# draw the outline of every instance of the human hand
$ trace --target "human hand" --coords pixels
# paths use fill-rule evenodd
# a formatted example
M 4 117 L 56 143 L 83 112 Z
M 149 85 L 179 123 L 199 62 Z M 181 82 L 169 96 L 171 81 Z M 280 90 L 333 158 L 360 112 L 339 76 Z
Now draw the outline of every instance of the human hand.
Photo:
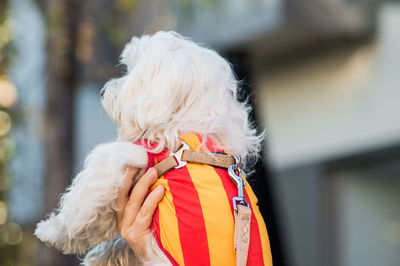
M 116 204 L 118 208 L 117 214 L 119 231 L 121 236 L 128 244 L 138 257 L 143 260 L 147 260 L 146 247 L 146 242 L 151 233 L 151 228 L 152 218 L 160 200 L 162 199 L 165 191 L 164 187 L 160 185 L 148 195 L 149 188 L 157 181 L 157 171 L 153 168 L 148 169 L 146 173 L 141 177 L 132 190 L 131 195 L 129 193 L 133 183 L 133 178 L 137 173 L 139 169 L 137 168 L 133 168 L 128 171 L 127 176 L 116 200 Z

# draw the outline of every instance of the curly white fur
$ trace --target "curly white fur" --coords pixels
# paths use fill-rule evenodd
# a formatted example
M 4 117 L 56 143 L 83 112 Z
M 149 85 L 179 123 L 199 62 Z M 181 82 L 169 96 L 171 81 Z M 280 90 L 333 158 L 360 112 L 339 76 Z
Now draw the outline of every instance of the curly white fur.
M 35 231 L 35 235 L 43 241 L 56 247 L 65 253 L 74 253 L 83 254 L 90 248 L 103 241 L 110 241 L 118 232 L 115 213 L 116 207 L 113 200 L 118 196 L 118 189 L 121 187 L 126 176 L 126 166 L 133 166 L 143 168 L 147 166 L 147 155 L 145 150 L 141 146 L 135 145 L 129 142 L 114 142 L 99 145 L 90 153 L 85 162 L 85 169 L 76 176 L 71 185 L 61 199 L 58 209 L 45 221 L 40 222 Z
M 126 166 L 145 168 L 147 163 L 146 151 L 141 147 L 131 144 L 138 140 L 150 140 L 159 144 L 153 152 L 158 152 L 165 148 L 175 150 L 179 144 L 179 136 L 185 133 L 194 132 L 201 134 L 205 139 L 210 138 L 226 150 L 235 155 L 240 155 L 246 164 L 258 155 L 262 136 L 258 135 L 248 120 L 249 107 L 245 103 L 241 103 L 236 100 L 238 89 L 237 82 L 229 63 L 214 51 L 201 46 L 173 32 L 159 32 L 152 36 L 134 37 L 126 46 L 121 55 L 121 62 L 127 66 L 127 74 L 120 78 L 111 80 L 104 86 L 105 92 L 102 104 L 110 117 L 117 122 L 120 136 L 117 142 L 100 145 L 88 156 L 84 169 L 75 179 L 62 198 L 58 209 L 45 221 L 39 223 L 35 233 L 40 239 L 56 247 L 66 253 L 84 253 L 90 249 L 82 263 L 86 265 L 101 265 L 170 264 L 152 237 L 148 241 L 149 262 L 139 262 L 124 240 L 118 236 L 114 199 L 123 183 Z

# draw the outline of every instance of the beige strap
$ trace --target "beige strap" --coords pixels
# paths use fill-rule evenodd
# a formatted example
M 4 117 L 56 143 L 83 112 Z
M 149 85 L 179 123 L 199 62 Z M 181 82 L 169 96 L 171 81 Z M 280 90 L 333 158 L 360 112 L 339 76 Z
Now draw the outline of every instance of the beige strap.
M 158 177 L 162 176 L 164 174 L 173 168 L 178 165 L 174 157 L 172 156 L 170 156 L 155 165 L 154 166 L 154 167 L 157 171 Z
M 234 247 L 236 252 L 236 256 L 237 266 L 245 266 L 247 262 L 250 238 L 251 211 L 249 207 L 242 205 L 237 205 L 238 211 L 234 213 L 235 222 L 234 243 Z
M 184 150 L 182 156 L 181 160 L 184 161 L 193 163 L 206 164 L 214 166 L 223 168 L 227 168 L 231 165 L 235 163 L 234 157 L 232 156 L 221 154 L 209 154 L 204 152 L 188 150 Z M 157 171 L 159 177 L 178 165 L 177 162 L 173 156 L 170 156 L 153 166 Z
M 215 153 L 211 154 L 203 152 L 197 151 L 188 150 L 184 150 L 183 152 L 182 159 L 184 161 L 195 163 L 212 165 L 213 166 L 224 168 L 228 168 L 231 165 L 235 163 L 234 157 L 232 156 L 221 154 Z

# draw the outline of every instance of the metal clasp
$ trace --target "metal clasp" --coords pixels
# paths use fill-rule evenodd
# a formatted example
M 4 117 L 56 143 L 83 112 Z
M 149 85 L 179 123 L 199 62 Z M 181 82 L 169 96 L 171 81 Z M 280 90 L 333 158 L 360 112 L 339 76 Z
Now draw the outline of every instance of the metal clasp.
M 238 196 L 232 198 L 234 210 L 237 211 L 237 205 L 244 205 L 248 207 L 249 207 L 249 202 L 245 199 L 244 195 L 243 188 L 246 184 L 244 178 L 244 174 L 241 168 L 236 164 L 228 166 L 228 173 L 231 178 L 232 181 L 234 182 L 238 189 Z
M 189 145 L 182 141 L 181 144 L 180 148 L 174 153 L 171 153 L 171 157 L 172 155 L 176 161 L 178 165 L 173 168 L 177 169 L 180 168 L 186 165 L 187 162 L 182 160 L 182 155 L 184 150 L 190 150 L 190 149 Z

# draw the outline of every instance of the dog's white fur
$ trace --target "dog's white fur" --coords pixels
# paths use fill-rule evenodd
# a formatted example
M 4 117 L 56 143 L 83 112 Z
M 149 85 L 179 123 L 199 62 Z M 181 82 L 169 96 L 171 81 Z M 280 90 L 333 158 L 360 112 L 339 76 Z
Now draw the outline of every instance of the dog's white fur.
M 150 237 L 147 244 L 150 259 L 147 263 L 139 261 L 124 240 L 119 236 L 115 212 L 116 208 L 114 201 L 118 195 L 118 189 L 122 186 L 128 165 L 144 169 L 147 165 L 147 155 L 145 149 L 132 143 L 139 140 L 149 140 L 159 144 L 152 152 L 156 153 L 164 149 L 175 150 L 179 145 L 179 136 L 185 133 L 194 132 L 201 134 L 205 139 L 210 138 L 223 148 L 244 159 L 244 164 L 248 164 L 258 153 L 262 136 L 258 135 L 248 120 L 249 107 L 244 103 L 237 102 L 238 85 L 230 64 L 214 51 L 201 46 L 173 32 L 159 32 L 152 36 L 133 37 L 122 52 L 121 61 L 128 69 L 123 77 L 106 82 L 103 105 L 110 117 L 118 123 L 119 139 L 115 142 L 100 145 L 91 152 L 85 163 L 85 169 L 78 175 L 62 197 L 59 207 L 48 219 L 38 224 L 35 234 L 43 241 L 56 247 L 65 253 L 74 253 L 83 254 L 89 250 L 82 264 L 92 265 L 169 264 L 168 260 L 157 246 L 154 238 Z

